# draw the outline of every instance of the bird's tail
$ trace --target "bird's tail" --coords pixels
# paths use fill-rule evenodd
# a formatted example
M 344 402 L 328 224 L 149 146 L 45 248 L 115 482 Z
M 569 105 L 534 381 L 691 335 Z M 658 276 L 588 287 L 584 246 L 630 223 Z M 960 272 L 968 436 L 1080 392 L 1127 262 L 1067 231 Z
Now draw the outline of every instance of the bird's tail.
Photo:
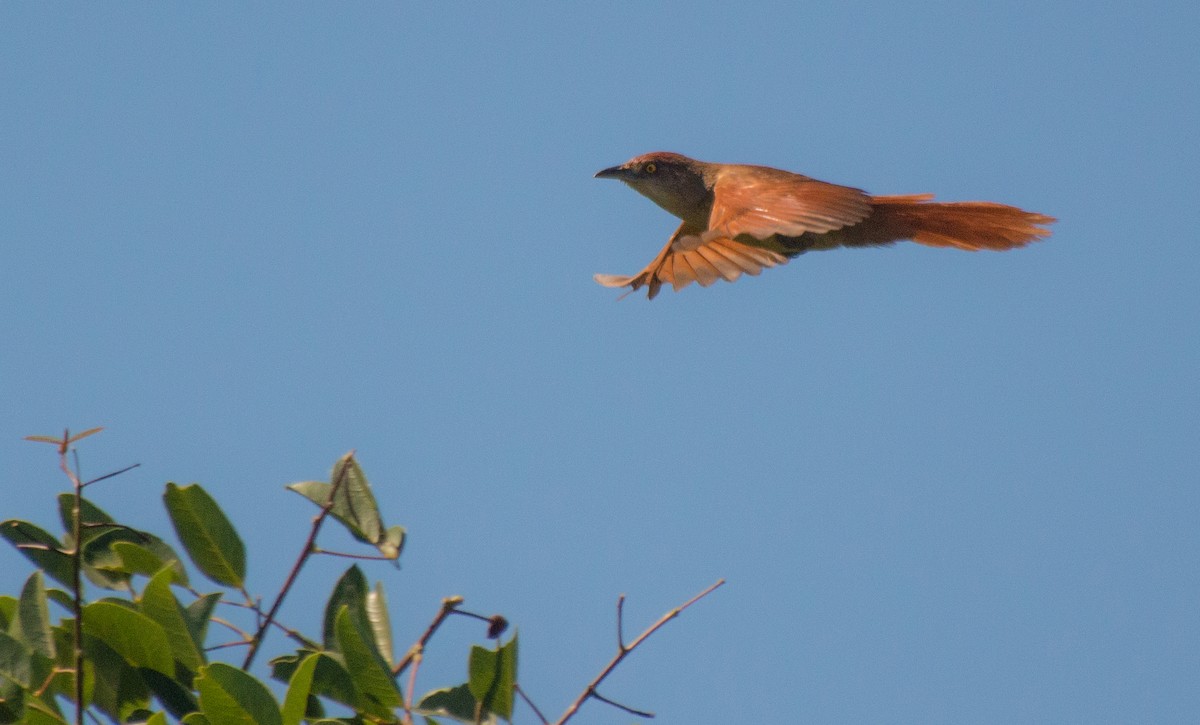
M 840 241 L 847 246 L 882 244 L 907 239 L 933 247 L 953 247 L 970 251 L 987 250 L 999 251 L 1020 247 L 1050 235 L 1047 225 L 1057 221 L 1052 217 L 1001 204 L 988 202 L 933 202 L 932 195 L 872 196 L 873 213 L 863 222 L 845 230 L 846 238 Z

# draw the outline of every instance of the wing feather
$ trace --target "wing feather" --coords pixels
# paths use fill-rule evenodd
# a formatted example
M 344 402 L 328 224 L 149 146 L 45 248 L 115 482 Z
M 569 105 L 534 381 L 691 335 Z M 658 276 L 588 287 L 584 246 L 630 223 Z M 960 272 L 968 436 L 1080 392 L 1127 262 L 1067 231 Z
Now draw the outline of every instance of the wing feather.
M 733 165 L 722 168 L 713 187 L 714 201 L 708 224 L 709 230 L 735 239 L 742 234 L 758 239 L 766 239 L 774 235 L 797 236 L 806 233 L 823 233 L 855 224 L 869 216 L 872 210 L 870 197 L 861 190 L 820 181 L 805 176 L 767 167 Z

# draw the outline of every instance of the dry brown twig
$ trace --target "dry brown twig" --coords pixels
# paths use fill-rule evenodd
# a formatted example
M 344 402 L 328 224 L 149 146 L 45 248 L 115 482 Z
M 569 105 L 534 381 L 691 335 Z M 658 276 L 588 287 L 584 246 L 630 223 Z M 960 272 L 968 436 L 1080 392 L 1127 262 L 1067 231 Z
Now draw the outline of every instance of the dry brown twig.
M 599 694 L 596 689 L 615 669 L 623 660 L 648 638 L 668 622 L 678 616 L 685 610 L 724 584 L 726 580 L 720 579 L 681 605 L 667 612 L 644 631 L 628 645 L 624 644 L 623 627 L 623 616 L 624 594 L 618 598 L 617 609 L 617 632 L 618 648 L 617 653 L 568 708 L 554 725 L 565 725 L 578 711 L 587 700 L 593 698 L 640 717 L 649 718 L 654 717 L 653 713 L 637 710 L 621 704 Z

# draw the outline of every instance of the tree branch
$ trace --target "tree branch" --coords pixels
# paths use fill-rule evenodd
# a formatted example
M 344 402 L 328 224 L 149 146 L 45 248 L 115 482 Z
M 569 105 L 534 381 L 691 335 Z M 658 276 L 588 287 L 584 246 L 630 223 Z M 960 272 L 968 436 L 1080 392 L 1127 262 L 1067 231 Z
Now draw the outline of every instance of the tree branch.
M 338 493 L 346 477 L 353 456 L 353 452 L 343 461 L 336 478 L 332 484 L 328 498 L 318 514 L 314 517 L 311 529 L 303 548 L 298 557 L 267 615 L 259 625 L 242 666 L 245 671 L 249 669 L 274 618 L 308 558 L 313 553 L 316 539 L 322 525 L 331 512 Z
M 632 709 L 597 694 L 597 688 L 615 669 L 621 662 L 650 636 L 672 619 L 678 616 L 689 607 L 725 583 L 725 579 L 720 579 L 681 605 L 667 612 L 643 632 L 627 646 L 621 643 L 622 635 L 618 632 L 618 651 L 610 661 L 567 709 L 554 725 L 565 725 L 588 699 L 594 698 L 641 717 L 652 717 L 652 714 Z M 624 596 L 618 598 L 618 628 L 621 624 Z
M 428 642 L 447 617 L 451 615 L 463 601 L 462 596 L 452 596 L 443 599 L 441 609 L 415 644 L 411 647 L 406 655 L 392 670 L 393 677 L 398 677 L 415 659 L 423 654 L 424 649 Z

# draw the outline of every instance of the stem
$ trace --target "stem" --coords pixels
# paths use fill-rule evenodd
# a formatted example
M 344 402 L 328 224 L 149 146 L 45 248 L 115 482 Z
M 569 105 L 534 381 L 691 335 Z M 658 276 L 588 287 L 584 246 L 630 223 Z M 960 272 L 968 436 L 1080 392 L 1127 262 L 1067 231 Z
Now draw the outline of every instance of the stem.
M 725 579 L 720 579 L 681 605 L 669 611 L 643 632 L 627 646 L 620 643 L 620 633 L 618 633 L 619 651 L 567 709 L 555 725 L 565 725 L 588 699 L 594 698 L 615 706 L 629 713 L 650 718 L 652 714 L 632 709 L 601 696 L 596 691 L 598 687 L 615 669 L 622 661 L 650 636 L 669 621 L 725 583 Z M 618 625 L 620 626 L 621 613 L 623 608 L 624 596 L 618 600 Z
M 84 711 L 84 678 L 83 667 L 84 661 L 83 644 L 82 541 L 83 526 L 82 517 L 82 493 L 83 485 L 78 476 L 72 473 L 69 467 L 67 458 L 69 435 L 64 430 L 63 445 L 60 449 L 60 467 L 72 483 L 74 491 L 73 504 L 73 524 L 72 528 L 73 546 L 71 551 L 72 571 L 72 599 L 74 619 L 73 627 L 74 645 L 74 683 L 75 717 L 76 725 L 83 725 Z
M 352 453 L 343 460 L 337 476 L 331 487 L 329 497 L 318 514 L 314 517 L 312 526 L 304 546 L 267 615 L 260 624 L 250 644 L 250 648 L 242 665 L 242 669 L 249 670 L 265 636 L 286 596 L 294 584 L 305 563 L 314 550 L 317 536 L 323 523 L 332 510 L 339 490 L 345 479 L 353 454 Z
M 520 686 L 519 683 L 515 683 L 514 687 L 517 693 L 534 712 L 537 716 L 542 724 L 543 725 L 549 725 L 549 722 L 542 712 Z
M 438 613 L 417 642 L 411 647 L 406 655 L 392 670 L 393 677 L 397 677 L 418 657 L 422 655 L 425 647 L 432 636 L 450 614 L 454 613 L 463 600 L 462 596 L 451 596 L 442 600 L 442 606 Z

